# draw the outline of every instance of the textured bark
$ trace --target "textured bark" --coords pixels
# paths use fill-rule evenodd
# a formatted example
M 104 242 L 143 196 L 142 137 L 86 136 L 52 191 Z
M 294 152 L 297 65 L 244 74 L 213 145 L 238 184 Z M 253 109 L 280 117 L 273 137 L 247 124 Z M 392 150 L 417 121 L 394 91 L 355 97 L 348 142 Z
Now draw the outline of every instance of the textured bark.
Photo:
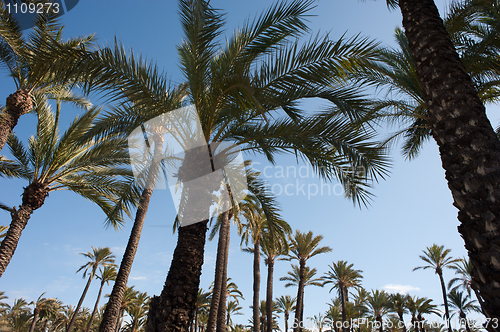
M 117 317 L 119 317 L 123 296 L 128 282 L 128 278 L 130 274 L 135 256 L 137 252 L 142 231 L 149 205 L 153 192 L 154 185 L 156 181 L 160 165 L 159 161 L 163 150 L 164 137 L 160 132 L 160 135 L 153 135 L 153 139 L 155 144 L 153 161 L 150 166 L 146 184 L 140 198 L 139 204 L 127 246 L 122 259 L 119 270 L 100 325 L 99 330 L 101 332 L 113 331 L 117 322 Z
M 346 323 L 347 322 L 347 318 L 346 301 L 347 289 L 345 286 L 341 286 L 341 297 L 342 315 L 342 319 L 343 325 L 342 323 L 343 331 L 344 332 L 348 332 L 349 329 Z
M 478 97 L 470 78 L 467 74 L 451 42 L 433 0 L 412 1 L 408 0 L 400 0 L 399 4 L 403 15 L 403 24 L 424 96 L 429 113 L 429 124 L 434 138 L 438 144 L 443 167 L 446 172 L 446 178 L 454 200 L 454 206 L 458 208 L 459 232 L 463 238 L 473 267 L 472 277 L 478 287 L 479 293 L 483 301 L 482 308 L 486 317 L 500 319 L 500 239 L 499 235 L 500 223 L 500 143 L 485 113 L 485 109 Z M 490 324 L 488 331 L 499 331 Z
M 89 277 L 81 297 L 76 307 L 72 317 L 66 331 L 71 332 L 72 330 L 80 309 L 84 300 L 92 280 L 93 279 L 95 274 L 95 270 L 92 270 Z
M 215 269 L 214 286 L 212 292 L 212 297 L 209 314 L 209 317 L 206 330 L 208 332 L 212 332 L 216 330 L 216 326 L 218 313 L 219 309 L 219 304 L 221 300 L 221 291 L 224 281 L 227 286 L 227 279 L 225 282 L 223 278 L 225 264 L 224 261 L 224 248 L 226 248 L 227 238 L 228 234 L 227 229 L 229 222 L 226 211 L 223 216 L 221 225 L 220 225 L 218 246 L 217 250 L 216 265 Z
M 446 288 L 443 276 L 442 275 L 442 271 L 437 275 L 439 275 L 442 291 L 443 299 L 445 308 L 445 312 L 446 322 L 448 329 L 449 332 L 453 332 L 452 330 L 450 318 L 449 313 L 449 309 L 448 305 Z
M 24 189 L 22 197 L 22 205 L 11 213 L 11 223 L 4 239 L 0 244 L 0 277 L 1 277 L 13 256 L 20 238 L 21 234 L 30 218 L 33 211 L 41 207 L 44 203 L 45 199 L 48 195 L 48 190 L 45 184 L 34 181 L 26 187 Z
M 28 112 L 32 109 L 33 106 L 32 99 L 30 94 L 27 90 L 21 89 L 12 94 L 8 96 L 6 100 L 6 111 L 0 115 L 0 152 L 6 144 L 8 138 L 12 132 L 14 127 L 16 126 L 20 116 Z
M 254 276 L 253 287 L 253 324 L 254 322 L 253 331 L 256 332 L 260 332 L 260 313 L 259 309 L 260 305 L 259 301 L 260 283 L 260 239 L 258 236 L 254 244 L 254 254 L 253 271 Z
M 272 331 L 273 323 L 272 311 L 273 305 L 273 283 L 274 261 L 274 257 L 269 257 L 267 261 L 268 265 L 267 287 L 266 292 L 266 301 L 267 331 L 270 332 Z
M 220 298 L 218 311 L 217 318 L 217 332 L 226 332 L 226 324 L 227 302 L 227 282 L 228 278 L 227 276 L 228 258 L 230 238 L 230 224 L 231 212 L 227 211 L 223 213 L 222 218 L 225 224 L 224 232 L 226 233 L 224 246 L 223 263 L 223 271 L 222 280 L 223 282 L 221 286 Z
M 93 311 L 89 320 L 89 322 L 86 329 L 86 332 L 90 332 L 91 326 L 98 309 L 98 307 L 102 293 L 102 290 L 106 281 L 106 280 L 103 279 L 101 282 L 97 298 Z
M 150 332 L 181 331 L 188 331 L 189 323 L 192 320 L 196 305 L 197 294 L 199 285 L 204 252 L 208 220 L 203 221 L 187 226 L 179 228 L 178 242 L 173 257 L 171 265 L 164 287 L 160 296 L 154 296 L 151 301 L 146 327 L 146 331 Z
M 11 213 L 12 220 L 8 230 L 5 237 L 2 241 L 0 245 L 0 277 L 2 276 L 6 268 L 10 262 L 16 249 L 22 232 L 26 226 L 28 221 L 30 218 L 33 210 L 30 206 L 26 206 L 22 205 L 18 209 Z
M 294 332 L 298 332 L 302 330 L 303 308 L 304 288 L 305 266 L 305 261 L 301 260 L 299 264 L 300 264 L 299 271 L 299 282 L 297 296 L 297 302 L 295 314 L 294 326 Z
M 38 316 L 40 311 L 38 307 L 35 307 L 34 312 L 32 323 L 30 328 L 29 332 L 34 332 L 35 326 L 38 319 Z

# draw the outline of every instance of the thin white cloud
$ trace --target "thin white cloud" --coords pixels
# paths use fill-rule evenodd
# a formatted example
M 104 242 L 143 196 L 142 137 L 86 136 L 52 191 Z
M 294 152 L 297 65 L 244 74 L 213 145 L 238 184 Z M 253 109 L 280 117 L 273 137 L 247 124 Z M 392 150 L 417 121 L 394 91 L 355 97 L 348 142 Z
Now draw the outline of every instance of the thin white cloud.
M 148 278 L 144 276 L 141 276 L 137 277 L 130 277 L 131 280 L 147 280 Z
M 392 284 L 388 284 L 383 287 L 383 289 L 391 293 L 398 293 L 405 294 L 410 292 L 411 291 L 420 291 L 420 288 L 409 285 Z

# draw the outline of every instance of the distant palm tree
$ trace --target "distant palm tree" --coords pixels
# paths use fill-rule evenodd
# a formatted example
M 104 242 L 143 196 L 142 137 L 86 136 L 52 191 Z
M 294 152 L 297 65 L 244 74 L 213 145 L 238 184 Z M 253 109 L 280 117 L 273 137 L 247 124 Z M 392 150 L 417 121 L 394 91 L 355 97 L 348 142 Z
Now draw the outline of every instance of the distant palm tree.
M 194 325 L 194 332 L 197 332 L 199 327 L 199 321 L 198 321 L 200 310 L 202 310 L 210 307 L 211 292 L 205 292 L 201 287 L 198 291 L 198 293 L 195 312 L 194 321 L 193 319 Z
M 126 288 L 122 298 L 122 301 L 120 306 L 120 310 L 119 314 L 117 318 L 116 327 L 114 332 L 120 331 L 123 321 L 123 317 L 126 311 L 135 305 L 138 300 L 138 297 L 144 298 L 147 297 L 147 293 L 141 293 L 133 288 L 135 287 L 133 286 Z M 105 295 L 108 297 L 110 295 Z
M 470 295 L 472 289 L 474 292 L 477 300 L 481 305 L 482 299 L 478 291 L 477 285 L 473 279 L 471 274 L 472 272 L 473 266 L 468 258 L 466 257 L 459 260 L 461 261 L 450 266 L 450 269 L 455 270 L 455 275 L 459 275 L 451 279 L 448 284 L 448 288 L 451 290 L 457 290 L 461 289 L 465 291 Z
M 296 309 L 296 299 L 294 296 L 293 299 L 290 295 L 286 295 L 284 296 L 280 296 L 280 297 L 276 299 L 276 304 L 279 313 L 284 313 L 285 328 L 284 332 L 288 332 L 288 321 L 290 313 Z
M 100 274 L 96 276 L 97 278 L 101 280 L 101 282 L 96 302 L 92 313 L 87 326 L 86 332 L 89 332 L 92 326 L 93 321 L 98 309 L 99 302 L 102 294 L 102 290 L 105 284 L 109 284 L 110 281 L 114 281 L 116 278 L 117 274 L 116 267 L 114 266 L 106 266 L 102 267 L 99 267 Z
M 149 304 L 150 299 L 146 292 L 137 292 L 134 299 L 124 308 L 129 315 L 130 319 L 125 328 L 129 330 L 128 331 L 132 332 L 141 331 L 144 325 L 147 315 Z
M 388 313 L 388 306 L 389 298 L 388 294 L 384 291 L 372 290 L 368 296 L 367 301 L 369 313 L 377 322 L 379 327 L 379 332 L 383 332 L 383 324 L 384 326 L 383 319 L 384 315 Z
M 432 299 L 428 299 L 424 297 L 420 298 L 415 296 L 408 299 L 407 307 L 412 316 L 411 322 L 415 332 L 424 332 L 425 322 L 423 316 L 425 314 L 435 314 L 441 317 L 436 305 L 432 304 Z
M 43 298 L 44 293 L 42 293 L 35 302 L 31 302 L 35 305 L 33 312 L 32 321 L 31 326 L 29 332 L 33 332 L 35 328 L 37 322 L 41 311 L 46 310 L 46 308 L 50 307 L 54 301 L 57 301 L 55 299 L 51 299 Z
M 312 316 L 314 317 L 309 317 L 309 318 L 315 325 L 315 326 L 318 330 L 318 332 L 322 332 L 325 325 L 325 317 L 320 313 L 317 315 Z
M 398 316 L 400 323 L 403 327 L 403 332 L 406 332 L 406 328 L 404 318 L 404 314 L 408 312 L 407 306 L 410 296 L 407 294 L 404 295 L 399 293 L 395 293 L 397 294 L 390 294 L 389 297 L 388 307 L 390 311 L 396 313 Z
M 475 304 L 476 300 L 471 300 L 470 294 L 465 294 L 455 289 L 454 289 L 449 292 L 448 297 L 449 302 L 450 300 L 450 305 L 454 312 L 459 314 L 460 320 L 460 325 L 464 324 L 467 332 L 471 332 L 471 329 L 467 319 L 466 313 L 471 311 L 476 312 L 482 312 L 479 306 Z
M 348 292 L 349 288 L 354 287 L 360 287 L 361 283 L 362 275 L 361 276 L 362 271 L 360 270 L 353 269 L 353 264 L 349 264 L 345 261 L 341 260 L 339 261 L 332 264 L 334 265 L 329 265 L 330 271 L 326 272 L 322 279 L 326 280 L 324 284 L 334 283 L 330 291 L 330 292 L 335 288 L 337 289 L 341 300 L 342 306 L 342 321 L 343 331 L 346 332 L 349 330 L 347 322 L 346 303 L 348 300 Z
M 88 280 L 81 297 L 74 311 L 73 315 L 67 328 L 67 332 L 71 332 L 73 328 L 76 318 L 84 300 L 91 283 L 94 278 L 99 267 L 106 267 L 115 266 L 115 257 L 112 253 L 109 247 L 102 247 L 96 248 L 92 247 L 92 252 L 82 253 L 80 254 L 86 257 L 89 261 L 78 269 L 77 273 L 83 270 L 83 279 L 89 274 Z
M 41 331 L 48 331 L 48 325 L 51 321 L 51 328 L 56 321 L 58 316 L 63 307 L 62 301 L 55 299 L 48 299 L 41 308 L 39 313 L 39 317 L 42 323 L 42 327 Z
M 302 233 L 297 230 L 295 234 L 290 241 L 290 259 L 296 259 L 299 263 L 299 281 L 297 297 L 297 309 L 295 313 L 295 321 L 294 323 L 296 327 L 293 331 L 297 332 L 301 331 L 300 327 L 303 321 L 303 309 L 305 278 L 306 271 L 305 269 L 307 260 L 319 254 L 331 252 L 331 248 L 327 246 L 319 247 L 319 243 L 324 237 L 320 235 L 314 237 L 312 232 Z
M 5 237 L 0 245 L 0 276 L 3 274 L 17 247 L 22 232 L 34 212 L 43 205 L 48 194 L 54 191 L 69 190 L 97 204 L 107 215 L 107 222 L 117 228 L 123 220 L 122 211 L 128 212 L 127 208 L 115 209 L 113 206 L 128 187 L 133 177 L 132 171 L 124 166 L 129 164 L 128 146 L 126 140 L 111 135 L 101 139 L 84 139 L 83 134 L 91 128 L 100 111 L 94 108 L 74 120 L 63 135 L 58 134 L 60 104 L 57 103 L 55 115 L 46 100 L 38 100 L 36 106 L 38 123 L 36 135 L 31 138 L 27 148 L 14 134 L 9 137 L 8 144 L 15 160 L 0 159 L 0 175 L 28 180 L 30 184 L 24 188 L 21 205 L 16 208 L 9 208 L 11 215 L 11 223 Z
M 271 234 L 269 230 L 266 230 L 263 234 L 261 245 L 261 251 L 265 258 L 264 261 L 268 268 L 267 284 L 266 291 L 266 302 L 267 306 L 266 310 L 267 320 L 267 330 L 272 331 L 272 319 L 273 289 L 274 267 L 275 260 L 284 260 L 279 257 L 288 255 L 288 243 L 286 233 L 282 233 L 282 237 L 277 234 Z
M 29 307 L 29 303 L 24 299 L 20 298 L 15 300 L 12 306 L 8 306 L 7 311 L 5 315 L 7 316 L 7 320 L 12 331 L 17 332 L 23 332 L 29 330 L 29 320 L 31 317 L 31 311 Z
M 242 309 L 241 305 L 240 307 L 237 301 L 231 300 L 233 301 L 229 301 L 227 305 L 227 318 L 226 325 L 229 329 L 232 325 L 231 315 L 241 315 L 243 314 L 238 311 L 242 310 Z
M 460 259 L 455 259 L 449 256 L 451 249 L 444 249 L 444 246 L 439 246 L 434 244 L 423 251 L 424 255 L 418 256 L 429 265 L 427 265 L 414 268 L 413 271 L 420 269 L 433 269 L 438 276 L 440 280 L 443 298 L 445 309 L 445 314 L 447 327 L 449 332 L 453 332 L 451 325 L 447 298 L 446 294 L 447 294 L 445 282 L 443 276 L 443 268 L 451 268 L 452 265 L 460 262 Z

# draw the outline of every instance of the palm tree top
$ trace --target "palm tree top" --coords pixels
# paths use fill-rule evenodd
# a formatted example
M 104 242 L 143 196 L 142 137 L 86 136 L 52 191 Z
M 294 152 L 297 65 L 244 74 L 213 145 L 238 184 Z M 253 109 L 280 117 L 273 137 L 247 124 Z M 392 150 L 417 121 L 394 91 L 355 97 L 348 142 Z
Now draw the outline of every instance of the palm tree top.
M 90 260 L 87 263 L 81 266 L 77 271 L 77 273 L 84 269 L 83 277 L 85 278 L 88 272 L 93 277 L 100 266 L 107 267 L 116 267 L 115 263 L 115 257 L 112 253 L 109 247 L 97 247 L 99 248 L 92 247 L 92 252 L 79 253 Z
M 312 230 L 306 233 L 302 233 L 297 229 L 295 235 L 291 238 L 290 253 L 291 251 L 290 259 L 296 259 L 304 263 L 310 258 L 319 254 L 330 252 L 333 250 L 328 246 L 318 247 L 320 242 L 324 237 L 321 235 L 313 236 Z
M 444 245 L 439 246 L 435 244 L 431 245 L 433 246 L 428 247 L 423 251 L 424 255 L 418 255 L 424 262 L 428 263 L 428 265 L 421 266 L 413 268 L 413 271 L 421 269 L 434 269 L 436 274 L 442 274 L 443 268 L 451 268 L 452 264 L 459 263 L 461 259 L 455 259 L 449 255 L 452 249 L 444 249 Z
M 350 264 L 346 261 L 342 260 L 335 262 L 331 265 L 329 265 L 330 271 L 326 272 L 325 276 L 322 278 L 326 279 L 325 284 L 333 283 L 330 293 L 334 288 L 338 288 L 339 294 L 345 286 L 345 288 L 357 287 L 361 287 L 361 279 L 364 277 L 360 274 L 364 271 L 360 270 L 353 269 L 354 264 Z

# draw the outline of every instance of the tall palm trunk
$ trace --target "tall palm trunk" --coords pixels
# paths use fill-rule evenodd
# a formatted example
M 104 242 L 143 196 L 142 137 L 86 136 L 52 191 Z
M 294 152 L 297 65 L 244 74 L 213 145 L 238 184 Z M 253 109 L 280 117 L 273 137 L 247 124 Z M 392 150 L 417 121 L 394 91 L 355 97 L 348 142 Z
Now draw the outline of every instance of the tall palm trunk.
M 349 330 L 346 323 L 347 321 L 346 301 L 347 290 L 345 286 L 344 286 L 342 287 L 341 288 L 341 296 L 342 316 L 342 320 L 343 332 L 348 332 Z
M 266 301 L 266 306 L 267 326 L 267 330 L 268 332 L 272 332 L 273 326 L 273 319 L 272 315 L 273 303 L 273 282 L 274 262 L 274 258 L 269 256 L 268 261 L 268 274 L 267 278 Z
M 254 276 L 253 287 L 253 321 L 254 325 L 253 328 L 253 332 L 260 332 L 260 309 L 259 311 L 260 303 L 259 299 L 260 285 L 260 238 L 261 237 L 257 236 L 254 245 L 254 253 L 253 272 Z
M 95 269 L 93 269 L 89 277 L 86 285 L 81 297 L 76 307 L 72 317 L 69 324 L 68 323 L 67 332 L 71 332 L 77 317 L 79 311 L 85 298 L 86 294 L 88 290 L 92 280 L 94 277 L 95 273 Z
M 223 213 L 223 220 L 226 219 L 226 226 L 224 231 L 226 234 L 225 239 L 226 237 L 224 248 L 224 254 L 223 256 L 224 260 L 222 280 L 219 305 L 217 317 L 217 332 L 226 332 L 226 324 L 227 302 L 227 279 L 228 257 L 230 238 L 230 220 L 232 216 L 229 210 Z
M 416 65 L 416 70 L 429 113 L 429 123 L 433 136 L 439 147 L 443 167 L 446 172 L 446 178 L 454 200 L 454 206 L 459 209 L 458 218 L 461 223 L 458 229 L 464 241 L 474 268 L 471 274 L 478 287 L 480 295 L 483 300 L 482 309 L 487 318 L 500 319 L 500 257 L 498 251 L 500 244 L 499 230 L 500 206 L 500 143 L 486 115 L 485 110 L 452 44 L 435 5 L 432 0 L 413 1 L 409 0 L 400 0 L 399 4 L 403 17 L 403 24 L 411 53 Z M 489 323 L 488 331 L 499 331 Z
M 11 213 L 11 223 L 4 238 L 0 244 L 0 277 L 1 277 L 13 256 L 20 238 L 22 232 L 26 226 L 34 210 L 40 208 L 43 204 L 48 193 L 45 185 L 37 182 L 33 182 L 24 189 L 22 200 L 22 206 L 21 204 L 17 210 L 15 207 Z
M 180 331 L 187 331 L 195 310 L 204 252 L 208 220 L 207 220 L 179 228 L 178 240 L 169 271 L 164 287 L 160 296 L 154 296 L 151 300 L 146 327 L 146 331 L 151 332 Z
M 411 321 L 412 325 L 414 328 L 415 332 L 420 332 L 419 325 L 419 323 L 416 318 L 414 314 L 412 314 L 412 318 Z
M 398 316 L 401 323 L 403 327 L 402 328 L 403 332 L 407 332 L 406 325 L 404 319 L 403 312 L 399 311 L 401 312 L 398 312 Z
M 449 314 L 449 310 L 448 305 L 446 288 L 443 276 L 441 271 L 438 275 L 439 275 L 442 291 L 445 309 L 446 325 L 447 323 L 448 330 L 449 332 L 453 332 L 452 330 L 450 318 Z
M 299 282 L 297 296 L 297 302 L 295 314 L 294 328 L 294 332 L 299 332 L 302 330 L 303 308 L 304 288 L 305 266 L 305 262 L 301 260 L 300 262 L 299 277 Z
M 459 313 L 461 320 L 465 323 L 466 331 L 467 332 L 471 332 L 470 326 L 469 326 L 465 312 L 462 310 L 460 310 L 460 315 Z
M 134 222 L 126 249 L 123 256 L 117 276 L 102 319 L 99 329 L 100 332 L 104 332 L 113 331 L 120 313 L 120 309 L 124 293 L 127 287 L 128 279 L 138 247 L 144 223 L 153 191 L 154 186 L 160 166 L 159 161 L 163 151 L 164 136 L 160 134 L 154 134 L 153 137 L 155 144 L 153 161 L 150 166 L 148 172 L 146 185 L 141 195 Z
M 212 298 L 210 308 L 209 317 L 206 330 L 207 332 L 211 332 L 215 331 L 216 327 L 217 319 L 221 297 L 221 290 L 224 283 L 227 285 L 227 280 L 223 279 L 225 264 L 224 258 L 226 245 L 228 239 L 227 238 L 229 234 L 226 228 L 230 227 L 230 224 L 228 216 L 228 212 L 224 212 L 222 216 L 222 221 L 220 227 L 219 234 L 219 238 L 217 252 L 215 273 L 214 282 L 214 286 L 212 292 Z
M 20 89 L 13 94 L 9 95 L 6 100 L 6 110 L 0 117 L 0 152 L 6 144 L 8 138 L 12 132 L 18 121 L 20 116 L 30 111 L 33 107 L 31 95 L 28 90 Z
M 102 292 L 102 290 L 106 281 L 104 278 L 103 279 L 101 282 L 100 287 L 95 305 L 87 326 L 86 331 L 87 332 L 89 332 L 92 325 L 93 320 L 97 312 L 100 299 Z
M 285 332 L 288 332 L 288 325 L 289 313 L 287 312 L 286 311 L 284 315 L 285 317 Z
M 39 311 L 40 311 L 38 307 L 35 307 L 33 317 L 32 323 L 30 328 L 29 332 L 34 332 L 35 326 L 38 319 Z

